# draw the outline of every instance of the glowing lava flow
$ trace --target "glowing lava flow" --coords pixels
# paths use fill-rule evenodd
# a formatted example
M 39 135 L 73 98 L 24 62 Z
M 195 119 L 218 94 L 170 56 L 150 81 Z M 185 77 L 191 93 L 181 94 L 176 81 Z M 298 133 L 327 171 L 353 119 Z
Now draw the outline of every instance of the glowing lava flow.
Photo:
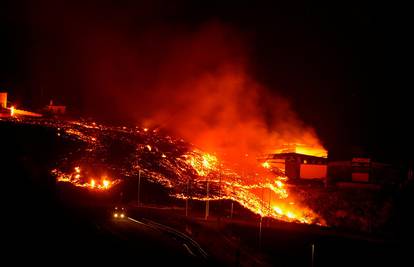
M 223 168 L 223 164 L 219 163 L 218 159 L 213 155 L 196 150 L 185 155 L 186 162 L 192 166 L 199 177 L 195 182 L 202 183 L 208 179 L 211 186 L 219 187 L 219 192 L 208 197 L 196 196 L 191 196 L 192 199 L 204 201 L 211 200 L 229 199 L 239 203 L 253 212 L 259 215 L 287 221 L 305 223 L 309 224 L 314 223 L 323 225 L 326 223 L 321 219 L 311 210 L 305 207 L 295 205 L 295 201 L 294 197 L 289 195 L 284 182 L 287 177 L 281 176 L 270 178 L 265 178 L 257 177 L 258 173 L 256 173 L 256 177 L 250 177 L 248 176 L 242 177 L 227 169 Z M 189 197 L 179 192 L 176 197 L 185 199 Z M 268 198 L 264 201 L 263 194 L 263 190 L 267 191 Z M 255 190 L 262 190 L 261 198 Z M 269 168 L 265 163 L 262 167 Z M 275 176 L 274 174 L 266 173 L 270 176 Z
M 219 159 L 214 155 L 203 152 L 181 139 L 177 139 L 159 131 L 138 127 L 120 127 L 100 125 L 94 122 L 78 121 L 65 121 L 42 119 L 29 119 L 25 118 L 18 122 L 40 125 L 55 128 L 59 137 L 70 140 L 77 147 L 57 161 L 59 167 L 51 171 L 59 182 L 69 182 L 76 186 L 86 188 L 90 190 L 107 190 L 120 183 L 122 179 L 135 179 L 140 175 L 150 182 L 156 183 L 166 188 L 171 196 L 182 199 L 190 198 L 194 200 L 220 200 L 225 199 L 234 201 L 256 214 L 290 222 L 296 222 L 325 225 L 324 220 L 306 206 L 305 196 L 294 193 L 295 186 L 285 184 L 286 178 L 283 173 L 265 163 L 261 164 L 255 161 L 247 164 L 239 162 L 232 165 Z M 101 170 L 108 170 L 120 179 L 110 179 L 93 173 L 94 169 Z M 91 166 L 91 174 L 81 168 L 76 165 Z M 186 189 L 191 182 L 191 190 Z
M 120 182 L 120 180 L 112 180 L 112 181 L 105 177 L 102 177 L 98 182 L 94 179 L 92 178 L 88 181 L 87 179 L 83 177 L 80 167 L 75 167 L 73 172 L 67 174 L 60 171 L 56 169 L 52 170 L 52 174 L 55 175 L 58 182 L 67 182 L 72 184 L 78 187 L 82 187 L 87 188 L 93 190 L 105 190 L 109 189 Z

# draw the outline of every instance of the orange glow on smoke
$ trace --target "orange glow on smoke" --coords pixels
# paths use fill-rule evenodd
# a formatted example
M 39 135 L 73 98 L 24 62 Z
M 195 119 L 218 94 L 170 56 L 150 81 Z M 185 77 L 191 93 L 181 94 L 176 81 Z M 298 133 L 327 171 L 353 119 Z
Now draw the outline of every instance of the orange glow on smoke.
M 278 154 L 281 153 L 295 153 L 307 155 L 312 156 L 322 157 L 326 158 L 327 156 L 327 151 L 323 146 L 318 143 L 311 145 L 296 143 L 287 143 L 289 144 L 284 144 L 282 147 L 275 150 L 274 153 Z

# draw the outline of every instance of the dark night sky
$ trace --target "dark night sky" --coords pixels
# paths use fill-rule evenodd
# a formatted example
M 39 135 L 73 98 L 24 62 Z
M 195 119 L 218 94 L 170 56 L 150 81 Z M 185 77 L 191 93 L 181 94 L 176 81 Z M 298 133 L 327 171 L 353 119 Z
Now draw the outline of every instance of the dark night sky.
M 72 62 L 78 55 L 66 54 L 64 36 L 69 28 L 71 39 L 82 38 L 97 31 L 104 32 L 107 27 L 123 36 L 133 36 L 151 28 L 185 28 L 188 32 L 207 21 L 218 21 L 235 29 L 246 41 L 249 53 L 249 70 L 255 78 L 268 88 L 289 99 L 293 108 L 306 123 L 313 126 L 332 155 L 340 157 L 358 147 L 380 158 L 413 158 L 408 152 L 412 151 L 411 110 L 410 86 L 407 77 L 408 71 L 407 62 L 409 33 L 405 13 L 406 7 L 394 5 L 381 5 L 376 2 L 346 1 L 342 3 L 321 4 L 285 1 L 195 1 L 147 1 L 151 3 L 132 1 L 95 1 L 76 4 L 72 0 L 69 8 L 61 1 L 3 1 L 0 5 L 0 89 L 9 91 L 11 100 L 26 106 L 38 106 L 42 104 L 39 96 L 40 88 L 45 90 L 46 98 L 52 95 L 59 100 L 82 110 L 84 101 L 76 98 L 77 91 L 85 89 L 76 85 L 76 79 L 70 79 L 72 73 L 65 77 L 58 71 L 60 59 L 66 64 L 65 70 L 77 64 Z M 33 60 L 40 62 L 46 53 L 48 58 L 44 60 L 49 64 L 46 68 L 51 79 L 62 79 L 66 85 L 59 89 L 43 84 L 33 73 L 44 70 L 34 69 Z M 42 31 L 43 24 L 42 17 L 47 17 L 48 29 Z M 84 21 L 92 22 L 84 25 Z

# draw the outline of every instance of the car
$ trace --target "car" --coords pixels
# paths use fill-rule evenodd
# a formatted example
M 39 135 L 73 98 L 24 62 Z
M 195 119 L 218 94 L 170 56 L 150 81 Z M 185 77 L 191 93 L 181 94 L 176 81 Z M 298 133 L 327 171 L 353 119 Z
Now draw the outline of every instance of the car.
M 120 206 L 115 206 L 113 212 L 113 218 L 116 219 L 122 219 L 126 218 L 126 209 L 124 207 Z

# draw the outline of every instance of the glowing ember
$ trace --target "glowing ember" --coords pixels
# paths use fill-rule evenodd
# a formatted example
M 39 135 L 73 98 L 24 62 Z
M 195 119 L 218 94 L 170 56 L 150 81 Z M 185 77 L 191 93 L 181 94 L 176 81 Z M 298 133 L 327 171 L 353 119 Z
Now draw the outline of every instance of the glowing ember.
M 85 179 L 81 173 L 81 171 L 80 167 L 75 167 L 73 172 L 69 173 L 65 173 L 56 169 L 52 170 L 52 174 L 56 176 L 57 177 L 57 181 L 70 183 L 78 187 L 82 187 L 94 190 L 105 190 L 109 189 L 120 182 L 120 180 L 115 180 L 111 181 L 107 179 L 106 178 L 102 179 L 101 183 L 97 183 L 93 178 L 88 182 L 85 181 Z
M 110 182 L 109 181 L 104 179 L 102 183 L 103 187 L 103 188 L 108 189 L 110 184 Z
M 205 176 L 209 174 L 210 172 L 215 170 L 218 161 L 216 157 L 208 153 L 200 154 L 202 152 L 195 150 L 191 153 L 184 156 L 187 158 L 186 162 L 192 166 L 197 173 L 197 174 L 201 176 Z

